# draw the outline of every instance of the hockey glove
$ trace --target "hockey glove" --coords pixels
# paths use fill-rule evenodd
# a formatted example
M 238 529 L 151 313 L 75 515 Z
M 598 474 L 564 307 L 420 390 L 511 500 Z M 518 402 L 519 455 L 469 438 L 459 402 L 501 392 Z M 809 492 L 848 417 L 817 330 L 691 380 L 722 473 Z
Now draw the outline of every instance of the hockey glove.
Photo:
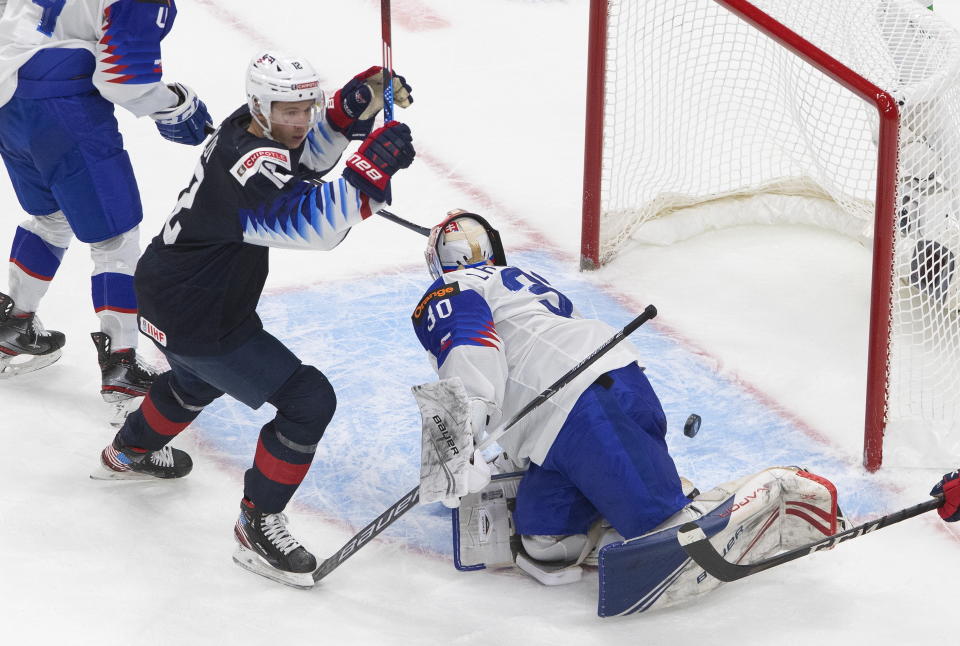
M 161 136 L 173 142 L 191 145 L 197 145 L 203 142 L 208 134 L 214 132 L 213 123 L 206 106 L 197 96 L 192 89 L 179 83 L 175 83 L 167 86 L 179 96 L 179 103 L 171 108 L 159 111 L 150 115 L 155 121 Z
M 409 127 L 396 121 L 391 121 L 370 134 L 356 152 L 347 160 L 343 175 L 346 181 L 375 201 L 390 204 L 392 200 L 390 179 L 400 169 L 407 168 L 412 162 L 416 153 L 412 143 L 412 137 Z
M 937 510 L 942 519 L 947 522 L 955 522 L 960 521 L 960 470 L 944 475 L 941 481 L 934 486 L 930 493 L 931 496 L 942 495 L 944 496 L 943 502 Z
M 374 66 L 356 76 L 334 94 L 326 111 L 328 123 L 337 131 L 352 140 L 362 140 L 371 132 L 374 118 L 383 108 L 383 84 L 382 67 Z M 397 75 L 393 76 L 394 104 L 403 108 L 409 107 L 413 101 L 411 94 L 412 88 L 406 84 L 404 77 Z

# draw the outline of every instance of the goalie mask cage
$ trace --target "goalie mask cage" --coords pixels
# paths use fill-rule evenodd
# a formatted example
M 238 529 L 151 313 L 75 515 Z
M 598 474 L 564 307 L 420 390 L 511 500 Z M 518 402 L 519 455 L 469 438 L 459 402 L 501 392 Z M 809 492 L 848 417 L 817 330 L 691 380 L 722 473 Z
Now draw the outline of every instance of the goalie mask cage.
M 864 451 L 864 465 L 871 471 L 883 464 L 936 466 L 952 464 L 960 453 L 960 158 L 960 36 L 949 24 L 914 0 L 591 0 L 581 266 L 592 269 L 611 260 L 626 242 L 637 239 L 665 243 L 720 226 L 768 221 L 774 212 L 778 221 L 824 226 L 858 238 L 873 249 Z

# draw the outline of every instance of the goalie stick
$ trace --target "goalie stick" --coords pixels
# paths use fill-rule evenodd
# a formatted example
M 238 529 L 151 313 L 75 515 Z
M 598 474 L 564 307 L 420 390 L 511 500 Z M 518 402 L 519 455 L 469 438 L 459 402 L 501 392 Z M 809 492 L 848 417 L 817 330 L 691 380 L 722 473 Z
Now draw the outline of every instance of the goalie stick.
M 908 519 L 939 507 L 943 501 L 943 496 L 939 495 L 923 503 L 894 512 L 858 526 L 822 539 L 753 563 L 740 565 L 726 560 L 714 547 L 696 522 L 686 523 L 678 529 L 677 539 L 690 558 L 709 575 L 723 582 L 731 582 L 783 564 L 808 555 L 814 552 L 831 548 L 840 543 Z
M 501 437 L 522 418 L 547 400 L 639 327 L 658 314 L 654 305 L 648 305 L 644 311 L 577 365 L 562 376 L 532 400 L 509 421 L 490 434 L 477 448 L 482 450 L 488 447 Z M 314 582 L 321 580 L 340 565 L 348 558 L 378 535 L 404 514 L 415 506 L 419 500 L 419 484 L 391 506 L 354 536 L 336 553 L 322 562 L 312 574 Z

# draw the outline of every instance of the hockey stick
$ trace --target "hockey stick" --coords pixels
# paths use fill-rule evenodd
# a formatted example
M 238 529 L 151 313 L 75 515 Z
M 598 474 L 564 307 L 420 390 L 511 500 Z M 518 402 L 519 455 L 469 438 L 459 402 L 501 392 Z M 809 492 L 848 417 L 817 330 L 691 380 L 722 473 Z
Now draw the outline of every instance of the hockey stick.
M 649 304 L 643 312 L 572 369 L 566 373 L 532 400 L 507 423 L 489 435 L 477 448 L 482 451 L 501 437 L 522 418 L 547 400 L 644 323 L 658 315 L 655 306 Z M 419 499 L 419 484 L 392 505 L 373 521 L 363 528 L 332 556 L 324 560 L 312 574 L 315 583 L 325 577 L 354 553 L 378 535 L 404 514 L 415 506 Z
M 908 519 L 939 507 L 943 501 L 943 494 L 922 503 L 894 512 L 858 526 L 825 538 L 750 564 L 739 565 L 726 560 L 713 546 L 698 524 L 694 522 L 686 523 L 678 529 L 677 539 L 690 558 L 708 574 L 721 581 L 728 582 L 734 581 L 783 564 L 808 555 L 814 552 L 831 548 L 840 543 Z
M 532 400 L 522 409 L 506 424 L 493 431 L 477 446 L 477 450 L 483 451 L 492 445 L 523 417 L 543 403 L 580 374 L 621 341 L 646 322 L 657 315 L 656 306 L 648 305 L 643 312 L 587 357 Z
M 430 228 L 418 225 L 399 216 L 385 209 L 379 209 L 376 213 L 384 218 L 427 237 L 429 237 L 431 230 Z
M 393 76 L 392 53 L 391 16 L 391 9 L 390 0 L 381 0 L 381 25 L 382 47 L 383 89 L 384 106 L 383 111 L 385 123 L 393 120 L 394 108 L 394 99 L 392 83 Z

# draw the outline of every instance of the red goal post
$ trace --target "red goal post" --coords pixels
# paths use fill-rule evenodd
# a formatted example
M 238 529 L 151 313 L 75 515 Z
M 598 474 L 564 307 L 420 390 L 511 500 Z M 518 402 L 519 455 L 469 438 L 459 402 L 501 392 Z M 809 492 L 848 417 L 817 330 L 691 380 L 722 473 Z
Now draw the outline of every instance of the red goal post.
M 836 204 L 841 229 L 867 228 L 873 256 L 863 460 L 871 472 L 883 463 L 884 436 L 891 420 L 890 391 L 897 395 L 895 415 L 906 413 L 905 433 L 914 433 L 932 414 L 941 436 L 926 452 L 959 447 L 960 402 L 928 404 L 927 390 L 960 388 L 960 338 L 956 320 L 943 310 L 954 306 L 954 253 L 960 254 L 956 211 L 936 221 L 937 235 L 919 234 L 902 224 L 910 218 L 923 218 L 936 207 L 925 186 L 916 214 L 904 215 L 908 181 L 960 182 L 960 159 L 946 159 L 943 145 L 931 153 L 931 133 L 960 127 L 960 36 L 913 0 L 649 0 L 591 0 L 585 139 L 581 267 L 592 270 L 611 260 L 634 235 L 662 215 L 730 197 L 765 193 L 778 194 L 814 192 Z M 675 162 L 695 168 L 711 143 L 690 133 L 700 125 L 732 135 L 719 149 L 737 147 L 735 167 L 743 159 L 750 170 L 698 184 L 699 178 L 684 184 L 652 166 Z M 950 354 L 957 352 L 958 366 L 932 386 L 923 382 L 926 367 L 942 349 L 934 337 L 950 335 Z M 918 319 L 931 331 L 928 338 L 903 342 L 903 330 Z M 658 138 L 663 131 L 693 144 L 687 152 L 675 152 L 684 145 Z M 833 142 L 849 132 L 856 141 L 848 150 Z M 651 99 L 640 93 L 667 95 L 655 110 Z M 692 114 L 700 91 L 708 108 Z M 636 89 L 636 108 L 620 95 Z M 757 141 L 761 151 L 743 149 L 741 141 Z M 664 116 L 660 123 L 650 121 L 644 109 Z M 909 347 L 913 342 L 932 346 L 920 351 Z M 775 120 L 757 125 L 747 121 L 765 120 L 773 112 Z M 722 82 L 732 86 L 728 94 L 720 94 Z M 915 178 L 918 165 L 927 173 Z M 899 106 L 906 106 L 907 124 Z M 741 123 L 735 112 L 747 113 Z M 873 117 L 861 113 L 868 105 Z

